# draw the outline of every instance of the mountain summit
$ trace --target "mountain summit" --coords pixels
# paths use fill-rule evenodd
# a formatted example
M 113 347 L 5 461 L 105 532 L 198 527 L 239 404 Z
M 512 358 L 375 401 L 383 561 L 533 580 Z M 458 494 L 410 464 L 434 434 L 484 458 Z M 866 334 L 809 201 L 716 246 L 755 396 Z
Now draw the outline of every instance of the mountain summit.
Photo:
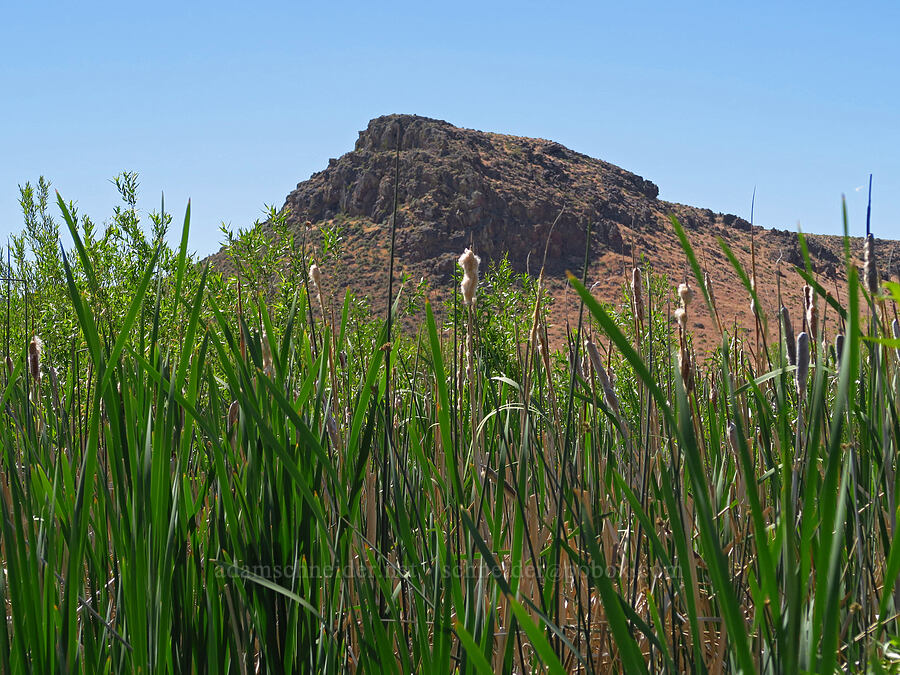
M 289 222 L 316 238 L 316 231 L 342 237 L 331 265 L 330 283 L 373 297 L 380 306 L 387 284 L 390 224 L 395 192 L 395 164 L 399 143 L 399 180 L 395 260 L 400 273 L 427 278 L 438 294 L 447 289 L 458 255 L 471 246 L 489 266 L 507 256 L 514 270 L 536 274 L 547 250 L 547 290 L 557 301 L 557 320 L 570 311 L 573 294 L 566 292 L 564 269 L 581 270 L 589 224 L 591 232 L 589 282 L 600 299 L 618 302 L 628 269 L 643 257 L 675 284 L 692 275 L 668 218 L 673 215 L 685 226 L 701 266 L 710 273 L 724 322 L 749 329 L 755 325 L 746 291 L 723 254 L 720 241 L 725 241 L 748 271 L 751 267 L 751 239 L 758 272 L 756 289 L 764 307 L 773 315 L 780 300 L 801 316 L 803 279 L 793 267 L 804 265 L 796 233 L 758 228 L 738 216 L 661 200 L 655 183 L 619 167 L 569 149 L 553 141 L 458 128 L 447 122 L 413 115 L 388 115 L 371 120 L 352 149 L 300 184 L 285 199 Z M 842 244 L 838 237 L 810 235 L 806 238 L 814 272 L 827 289 L 844 279 Z M 717 341 L 709 318 L 697 311 L 693 328 L 706 344 Z M 885 259 L 892 259 L 893 242 L 883 242 L 877 249 Z M 861 257 L 862 241 L 854 240 L 853 249 Z
M 581 262 L 587 225 L 592 229 L 592 250 L 626 252 L 630 243 L 623 240 L 623 229 L 649 234 L 667 227 L 668 213 L 674 213 L 689 227 L 719 225 L 748 230 L 751 225 L 737 217 L 660 201 L 658 187 L 650 181 L 604 161 L 580 154 L 552 141 L 462 129 L 443 121 L 411 115 L 390 115 L 373 119 L 359 136 L 354 150 L 333 161 L 288 195 L 285 205 L 298 221 L 320 222 L 338 217 L 361 218 L 379 225 L 388 223 L 393 207 L 395 153 L 399 140 L 400 156 L 398 252 L 406 264 L 426 264 L 441 274 L 450 271 L 455 253 L 472 244 L 483 257 L 496 258 L 508 255 L 514 267 L 524 270 L 528 256 L 542 254 L 549 234 L 548 260 L 552 269 Z

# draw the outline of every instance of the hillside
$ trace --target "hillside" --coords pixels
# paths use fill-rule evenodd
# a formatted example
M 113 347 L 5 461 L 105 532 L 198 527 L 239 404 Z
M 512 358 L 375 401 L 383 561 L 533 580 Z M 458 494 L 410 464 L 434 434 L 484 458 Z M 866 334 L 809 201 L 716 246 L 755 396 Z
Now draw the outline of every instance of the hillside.
M 643 257 L 676 283 L 690 273 L 668 218 L 673 213 L 686 228 L 702 265 L 712 276 L 723 322 L 752 326 L 749 300 L 717 243 L 720 236 L 749 267 L 751 235 L 756 245 L 759 294 L 767 311 L 774 312 L 777 284 L 793 314 L 800 317 L 803 280 L 792 268 L 803 260 L 794 232 L 756 227 L 738 216 L 658 199 L 659 188 L 651 181 L 606 162 L 578 153 L 552 141 L 462 129 L 443 121 L 409 115 L 391 115 L 373 119 L 359 135 L 355 148 L 296 186 L 283 203 L 293 224 L 340 229 L 342 262 L 331 270 L 332 283 L 375 295 L 376 305 L 386 286 L 390 223 L 394 192 L 394 164 L 398 135 L 400 143 L 396 260 L 399 274 L 408 273 L 414 281 L 424 276 L 438 295 L 449 286 L 456 258 L 467 245 L 473 247 L 487 265 L 507 255 L 514 270 L 537 273 L 547 243 L 547 273 L 556 303 L 554 317 L 559 327 L 575 309 L 573 294 L 564 292 L 565 269 L 581 270 L 587 225 L 591 224 L 591 260 L 589 281 L 600 299 L 616 301 L 632 260 Z M 841 240 L 836 237 L 809 235 L 809 248 L 815 272 L 827 289 L 842 289 Z M 696 312 L 694 329 L 707 346 L 714 336 L 706 312 Z M 879 242 L 882 274 L 893 250 L 894 242 Z M 853 241 L 853 255 L 861 259 L 862 241 Z

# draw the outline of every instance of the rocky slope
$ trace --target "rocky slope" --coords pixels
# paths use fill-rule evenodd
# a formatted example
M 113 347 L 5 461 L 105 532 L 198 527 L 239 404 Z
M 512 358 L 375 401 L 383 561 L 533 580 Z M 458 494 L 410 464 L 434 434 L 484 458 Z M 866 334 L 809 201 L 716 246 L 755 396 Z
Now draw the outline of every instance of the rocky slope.
M 373 119 L 360 134 L 354 150 L 329 162 L 328 167 L 298 185 L 284 202 L 292 223 L 309 223 L 312 229 L 338 226 L 343 237 L 340 282 L 367 293 L 386 285 L 389 228 L 394 196 L 394 162 L 400 142 L 396 260 L 400 271 L 428 278 L 433 289 L 448 288 L 456 257 L 469 245 L 488 263 L 507 255 L 514 269 L 536 273 L 547 244 L 547 268 L 558 302 L 557 319 L 561 323 L 574 299 L 564 292 L 564 269 L 581 269 L 588 224 L 591 228 L 591 277 L 596 293 L 606 300 L 618 299 L 626 268 L 643 255 L 676 283 L 689 272 L 668 218 L 673 213 L 687 229 L 703 266 L 711 272 L 725 321 L 752 327 L 748 300 L 720 249 L 718 238 L 725 239 L 743 262 L 749 263 L 751 233 L 757 250 L 758 289 L 770 309 L 774 308 L 777 285 L 788 303 L 799 302 L 803 281 L 792 268 L 802 260 L 795 233 L 754 227 L 738 216 L 659 200 L 655 183 L 608 163 L 576 152 L 552 141 L 461 129 L 443 121 L 408 115 L 391 115 Z M 808 242 L 814 269 L 829 289 L 842 280 L 840 241 L 835 237 L 811 236 Z M 711 339 L 712 329 L 700 318 L 694 329 Z M 889 248 L 883 244 L 878 247 L 886 259 Z M 854 242 L 855 253 L 861 256 L 861 243 Z

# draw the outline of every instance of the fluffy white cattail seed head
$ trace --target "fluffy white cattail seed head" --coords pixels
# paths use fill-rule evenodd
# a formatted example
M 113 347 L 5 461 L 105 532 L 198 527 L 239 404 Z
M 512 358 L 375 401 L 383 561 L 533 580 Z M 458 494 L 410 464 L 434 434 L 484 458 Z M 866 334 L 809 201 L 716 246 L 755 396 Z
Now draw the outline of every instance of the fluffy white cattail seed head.
M 322 290 L 321 288 L 322 278 L 322 274 L 321 270 L 317 264 L 313 263 L 310 268 L 309 273 L 309 278 L 313 283 L 315 287 L 317 294 L 321 297 Z
M 687 308 L 690 303 L 693 299 L 694 293 L 690 286 L 687 282 L 681 283 L 678 288 L 678 293 L 683 307 Z
M 686 328 L 687 322 L 687 315 L 686 311 L 683 307 L 679 307 L 674 310 L 674 315 L 679 327 L 683 332 Z
M 478 283 L 478 270 L 481 259 L 467 247 L 458 259 L 458 263 L 463 270 L 464 274 L 461 284 L 461 291 L 465 305 L 471 305 L 474 303 L 476 290 Z

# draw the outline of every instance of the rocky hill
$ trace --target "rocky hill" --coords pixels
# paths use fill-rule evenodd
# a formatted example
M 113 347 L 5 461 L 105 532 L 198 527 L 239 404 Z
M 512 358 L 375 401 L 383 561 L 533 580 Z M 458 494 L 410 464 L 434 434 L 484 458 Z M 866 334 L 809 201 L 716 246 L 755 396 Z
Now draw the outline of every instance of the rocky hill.
M 643 256 L 677 283 L 689 272 L 668 219 L 673 213 L 688 231 L 703 266 L 711 272 L 719 302 L 726 308 L 723 320 L 745 326 L 753 325 L 748 300 L 720 249 L 717 238 L 726 240 L 742 261 L 749 264 L 750 240 L 753 233 L 759 274 L 758 289 L 769 308 L 774 308 L 776 288 L 780 282 L 782 297 L 799 302 L 803 280 L 792 270 L 802 259 L 795 233 L 755 227 L 739 216 L 658 200 L 658 187 L 649 180 L 608 163 L 573 151 L 553 141 L 462 129 L 443 121 L 410 115 L 391 115 L 373 119 L 359 135 L 355 148 L 297 186 L 284 201 L 292 222 L 316 228 L 339 226 L 342 238 L 342 282 L 367 293 L 386 285 L 389 228 L 394 196 L 395 149 L 400 146 L 396 260 L 400 271 L 428 278 L 433 288 L 448 288 L 456 257 L 469 245 L 488 263 L 507 255 L 515 270 L 537 272 L 549 237 L 547 268 L 557 298 L 575 304 L 571 293 L 564 294 L 564 269 L 581 269 L 588 223 L 591 227 L 591 277 L 595 290 L 603 299 L 617 299 L 630 262 Z M 814 269 L 829 289 L 842 280 L 840 239 L 813 235 L 808 242 Z M 694 328 L 703 335 L 712 330 L 699 319 Z M 559 302 L 557 311 L 562 322 L 567 302 Z M 878 249 L 886 259 L 891 249 L 882 243 Z M 861 256 L 861 243 L 856 241 L 853 252 Z

